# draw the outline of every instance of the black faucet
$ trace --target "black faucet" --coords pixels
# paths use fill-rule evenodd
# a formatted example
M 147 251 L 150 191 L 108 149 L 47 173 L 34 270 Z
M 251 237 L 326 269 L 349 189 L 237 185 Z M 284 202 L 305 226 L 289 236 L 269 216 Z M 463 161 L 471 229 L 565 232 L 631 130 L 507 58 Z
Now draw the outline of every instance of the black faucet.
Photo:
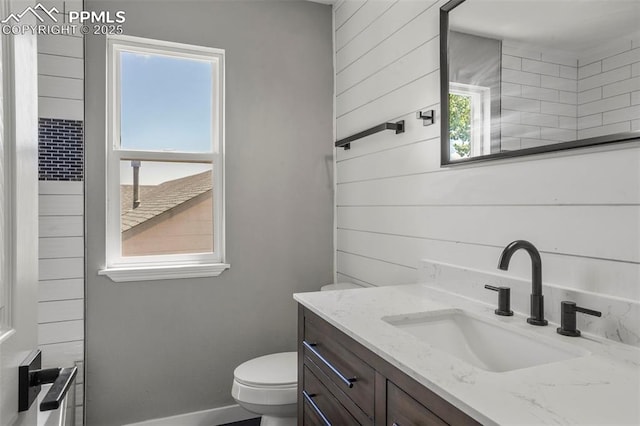
M 483 287 L 486 289 L 498 292 L 498 309 L 494 310 L 496 315 L 505 316 L 513 316 L 514 314 L 510 307 L 510 287 L 499 287 L 493 286 L 488 284 Z
M 577 306 L 575 302 L 567 301 L 561 301 L 561 327 L 557 327 L 557 333 L 567 336 L 573 337 L 577 337 L 581 335 L 580 330 L 577 330 L 576 325 L 576 313 L 578 312 L 598 317 L 601 317 L 601 312 Z
M 526 320 L 529 324 L 541 326 L 545 326 L 549 323 L 544 318 L 544 301 L 542 291 L 542 285 L 541 258 L 539 252 L 533 244 L 524 240 L 516 240 L 506 246 L 501 255 L 499 261 L 498 268 L 502 270 L 508 270 L 510 260 L 514 252 L 520 249 L 526 250 L 531 257 L 532 267 L 532 281 L 531 308 L 530 306 L 531 316 Z

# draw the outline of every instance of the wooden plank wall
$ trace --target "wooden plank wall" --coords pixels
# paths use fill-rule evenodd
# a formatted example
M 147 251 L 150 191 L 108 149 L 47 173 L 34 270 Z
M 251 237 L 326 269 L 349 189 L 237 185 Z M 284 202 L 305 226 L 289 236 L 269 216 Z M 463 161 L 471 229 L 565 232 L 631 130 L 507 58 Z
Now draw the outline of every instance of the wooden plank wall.
M 75 419 L 77 425 L 83 424 L 84 297 L 84 207 L 83 182 L 49 181 L 40 181 L 40 239 L 39 262 L 40 274 L 38 311 L 39 323 L 39 346 L 43 353 L 43 364 L 48 367 L 70 366 L 77 365 L 80 370 L 76 380 Z M 39 118 L 84 120 L 84 54 L 83 39 L 80 34 L 72 35 L 38 35 Z M 68 22 L 68 10 L 83 10 L 83 0 L 45 0 L 40 3 L 49 8 L 55 6 L 61 13 L 57 15 L 58 22 Z
M 78 365 L 80 371 L 76 383 L 76 424 L 82 424 L 84 337 L 84 261 L 83 182 L 39 181 L 39 214 L 39 273 L 38 312 L 39 346 L 43 353 L 43 364 L 48 367 L 64 367 Z
M 84 114 L 84 64 L 83 39 L 81 34 L 73 35 L 38 35 L 38 67 L 39 89 L 39 116 L 45 118 L 51 118 L 83 120 Z M 41 2 L 46 8 L 55 7 L 62 13 L 56 15 L 59 23 L 68 22 L 68 13 L 63 16 L 62 11 L 77 10 L 82 10 L 83 6 L 82 0 L 46 0 Z
M 338 139 L 387 121 L 406 120 L 406 132 L 399 135 L 386 131 L 353 143 L 348 151 L 338 149 L 336 155 L 337 279 L 378 286 L 416 282 L 418 260 L 425 258 L 490 271 L 495 270 L 501 249 L 514 239 L 528 239 L 542 252 L 544 282 L 640 301 L 640 146 L 638 142 L 466 166 L 440 168 L 439 8 L 446 1 L 346 1 L 335 4 L 336 130 Z M 526 254 L 516 254 L 509 273 L 522 278 L 530 277 L 530 262 Z M 414 116 L 420 109 L 436 109 L 436 125 L 425 127 Z

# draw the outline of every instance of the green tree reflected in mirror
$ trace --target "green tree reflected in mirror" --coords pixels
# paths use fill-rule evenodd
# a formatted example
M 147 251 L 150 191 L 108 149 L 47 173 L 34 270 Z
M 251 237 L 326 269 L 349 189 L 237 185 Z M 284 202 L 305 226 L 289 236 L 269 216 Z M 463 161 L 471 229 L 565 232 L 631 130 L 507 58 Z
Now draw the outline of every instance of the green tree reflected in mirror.
M 449 126 L 451 146 L 451 151 L 452 157 L 455 153 L 461 158 L 469 157 L 471 148 L 471 98 L 467 96 L 451 93 L 449 93 Z

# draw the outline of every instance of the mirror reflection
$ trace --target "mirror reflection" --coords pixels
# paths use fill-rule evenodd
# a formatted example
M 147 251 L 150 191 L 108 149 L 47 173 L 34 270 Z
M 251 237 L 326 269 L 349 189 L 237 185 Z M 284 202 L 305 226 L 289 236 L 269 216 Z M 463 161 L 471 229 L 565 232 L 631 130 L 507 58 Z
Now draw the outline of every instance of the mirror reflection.
M 569 0 L 552 1 L 455 0 L 442 7 L 442 39 L 448 61 L 442 65 L 444 80 L 443 99 L 448 98 L 448 110 L 443 112 L 443 145 L 443 164 L 471 159 L 513 156 L 632 139 L 640 127 L 640 1 L 612 0 L 573 1 Z

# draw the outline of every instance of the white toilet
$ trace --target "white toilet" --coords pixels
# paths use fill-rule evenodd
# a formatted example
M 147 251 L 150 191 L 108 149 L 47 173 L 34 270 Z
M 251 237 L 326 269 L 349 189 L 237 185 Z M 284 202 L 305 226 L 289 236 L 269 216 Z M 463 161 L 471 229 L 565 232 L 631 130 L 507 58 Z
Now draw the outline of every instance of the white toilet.
M 232 387 L 232 396 L 240 406 L 251 412 L 262 416 L 261 426 L 297 426 L 297 352 L 284 352 L 259 357 L 245 362 L 237 367 L 234 372 L 234 379 Z M 362 287 L 351 283 L 338 283 L 323 286 L 320 291 L 352 289 Z

